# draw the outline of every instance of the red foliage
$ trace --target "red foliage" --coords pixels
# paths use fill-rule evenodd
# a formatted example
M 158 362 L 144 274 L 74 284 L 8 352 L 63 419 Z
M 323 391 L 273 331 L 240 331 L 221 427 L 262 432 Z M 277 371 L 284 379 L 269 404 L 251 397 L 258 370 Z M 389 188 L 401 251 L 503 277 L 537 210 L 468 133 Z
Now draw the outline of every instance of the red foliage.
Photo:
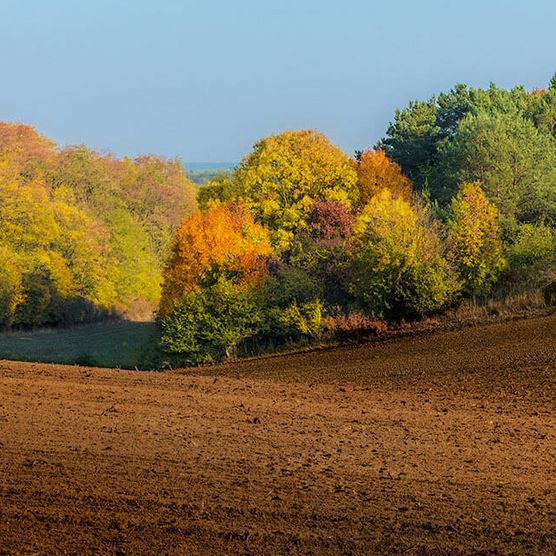
M 28 125 L 0 122 L 0 153 L 8 151 L 13 155 L 13 161 L 17 164 L 19 171 L 29 175 L 34 175 L 40 163 L 49 161 L 55 157 L 55 143 L 38 133 L 33 127 Z
M 344 314 L 333 317 L 326 317 L 323 321 L 323 328 L 339 338 L 352 338 L 370 335 L 380 335 L 385 334 L 388 330 L 387 324 L 383 321 L 373 320 L 369 319 L 359 312 L 353 311 L 344 316 Z
M 349 212 L 345 204 L 337 201 L 315 201 L 313 207 L 309 220 L 309 227 L 312 238 L 318 240 L 324 240 L 345 239 L 350 233 L 354 219 L 353 215 Z

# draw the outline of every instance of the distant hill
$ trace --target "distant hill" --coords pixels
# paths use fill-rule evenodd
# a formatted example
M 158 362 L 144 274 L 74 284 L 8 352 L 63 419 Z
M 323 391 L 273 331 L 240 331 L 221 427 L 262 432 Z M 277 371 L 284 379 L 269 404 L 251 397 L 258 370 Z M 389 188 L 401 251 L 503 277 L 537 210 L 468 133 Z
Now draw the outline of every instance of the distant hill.
M 227 171 L 232 169 L 237 163 L 231 162 L 187 162 L 183 164 L 187 171 L 195 172 L 202 170 L 223 170 Z
M 223 173 L 230 173 L 236 163 L 228 162 L 197 162 L 193 163 L 184 163 L 187 175 L 191 181 L 197 185 L 202 185 L 207 183 L 217 176 Z

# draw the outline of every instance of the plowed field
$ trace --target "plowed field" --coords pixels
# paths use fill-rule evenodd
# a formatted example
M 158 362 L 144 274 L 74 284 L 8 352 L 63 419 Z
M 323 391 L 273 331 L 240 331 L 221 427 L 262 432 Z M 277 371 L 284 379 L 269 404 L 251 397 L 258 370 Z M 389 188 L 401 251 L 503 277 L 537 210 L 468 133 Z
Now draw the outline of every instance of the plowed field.
M 269 358 L 180 373 L 147 373 L 0 361 L 0 554 L 359 554 L 556 553 L 556 316 L 552 316 L 401 339 L 381 344 Z

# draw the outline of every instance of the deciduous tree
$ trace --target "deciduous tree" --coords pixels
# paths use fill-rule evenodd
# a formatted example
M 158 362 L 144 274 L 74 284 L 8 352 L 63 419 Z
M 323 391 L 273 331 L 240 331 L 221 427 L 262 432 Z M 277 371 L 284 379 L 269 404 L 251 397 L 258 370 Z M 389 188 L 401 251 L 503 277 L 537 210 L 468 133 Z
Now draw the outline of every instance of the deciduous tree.
M 366 204 L 376 194 L 384 189 L 388 189 L 393 197 L 397 197 L 409 200 L 411 196 L 412 190 L 411 181 L 402 173 L 401 168 L 398 164 L 389 160 L 382 149 L 370 150 L 370 149 L 361 153 L 358 159 L 355 163 L 357 173 L 361 204 Z
M 361 308 L 370 316 L 380 318 L 427 314 L 444 308 L 455 299 L 459 286 L 449 265 L 443 255 L 443 248 L 437 227 L 426 208 L 419 205 L 412 206 L 408 201 L 394 197 L 385 189 L 372 198 L 354 224 L 352 246 L 354 254 L 354 268 L 351 289 Z
M 452 202 L 452 214 L 448 224 L 449 228 L 448 242 L 449 258 L 459 273 L 465 292 L 471 295 L 480 295 L 488 293 L 496 279 L 505 265 L 502 246 L 499 235 L 498 216 L 498 210 L 487 198 L 482 189 L 480 182 L 467 182 L 462 185 L 458 194 Z
M 248 210 L 238 205 L 223 206 L 219 205 L 210 208 L 204 213 L 199 212 L 184 220 L 177 231 L 172 255 L 164 271 L 164 282 L 160 309 L 162 315 L 167 315 L 175 304 L 188 293 L 200 289 L 202 282 L 224 276 L 232 278 L 238 284 L 249 284 L 261 281 L 266 273 L 265 260 L 271 252 L 269 234 L 260 224 L 256 223 Z
M 289 131 L 260 140 L 254 147 L 253 152 L 246 156 L 235 172 L 233 180 L 239 195 L 254 212 L 258 220 L 264 224 L 271 230 L 274 244 L 280 248 L 285 248 L 290 245 L 295 234 L 306 227 L 309 214 L 315 201 L 338 201 L 351 208 L 358 200 L 357 177 L 348 157 L 338 148 L 330 143 L 324 135 L 314 130 L 302 131 Z

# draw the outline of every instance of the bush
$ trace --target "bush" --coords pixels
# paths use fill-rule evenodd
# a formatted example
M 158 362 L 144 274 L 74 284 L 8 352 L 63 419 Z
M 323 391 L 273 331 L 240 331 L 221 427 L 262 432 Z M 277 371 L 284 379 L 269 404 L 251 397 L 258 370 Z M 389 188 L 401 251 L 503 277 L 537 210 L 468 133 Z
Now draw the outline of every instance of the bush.
M 317 300 L 299 304 L 296 301 L 285 307 L 270 306 L 265 313 L 265 318 L 264 333 L 267 338 L 271 338 L 276 344 L 288 344 L 297 343 L 305 339 L 317 339 L 321 336 L 322 328 L 322 319 L 323 311 L 322 304 Z
M 509 256 L 510 268 L 519 275 L 519 279 L 527 282 L 529 286 L 539 285 L 544 285 L 548 279 L 549 274 L 556 269 L 556 235 L 551 227 L 541 224 L 537 225 L 529 224 L 524 224 L 520 228 L 516 241 L 509 249 Z
M 388 329 L 387 324 L 382 321 L 370 319 L 361 313 L 356 311 L 352 311 L 347 314 L 341 314 L 334 317 L 330 316 L 323 319 L 323 327 L 329 335 L 336 338 L 343 339 L 356 338 L 364 336 L 385 334 Z
M 270 264 L 270 275 L 264 287 L 263 292 L 267 306 L 275 306 L 284 308 L 293 303 L 302 304 L 311 302 L 319 298 L 322 294 L 322 286 L 314 276 L 306 270 L 297 266 L 290 265 L 282 262 L 274 261 Z
M 238 346 L 248 338 L 256 334 L 261 329 L 262 317 L 253 292 L 222 279 L 211 287 L 186 294 L 167 317 L 162 320 L 161 325 L 162 329 L 161 340 L 163 348 L 169 352 L 181 354 L 187 363 L 194 364 L 216 361 L 235 356 Z
M 423 315 L 441 310 L 453 302 L 459 292 L 459 284 L 452 269 L 444 257 L 437 224 L 433 221 L 427 209 L 419 205 L 412 206 L 409 202 L 399 198 L 393 198 L 386 189 L 371 199 L 355 223 L 352 243 L 353 253 L 353 275 L 351 290 L 360 308 L 365 314 L 374 318 L 397 318 Z
M 276 346 L 289 345 L 319 338 L 321 333 L 321 322 L 324 310 L 323 306 L 320 300 L 323 292 L 323 286 L 313 272 L 309 269 L 305 269 L 282 262 L 272 261 L 269 267 L 269 278 L 260 291 L 260 304 L 262 308 L 263 320 L 261 331 L 251 346 L 251 351 L 268 349 L 269 345 Z
M 495 288 L 495 295 L 500 296 L 514 295 L 537 289 L 542 289 L 552 282 L 556 276 L 556 235 L 551 227 L 541 224 L 522 224 L 517 230 L 515 241 L 507 247 L 507 253 L 508 265 L 502 274 Z

